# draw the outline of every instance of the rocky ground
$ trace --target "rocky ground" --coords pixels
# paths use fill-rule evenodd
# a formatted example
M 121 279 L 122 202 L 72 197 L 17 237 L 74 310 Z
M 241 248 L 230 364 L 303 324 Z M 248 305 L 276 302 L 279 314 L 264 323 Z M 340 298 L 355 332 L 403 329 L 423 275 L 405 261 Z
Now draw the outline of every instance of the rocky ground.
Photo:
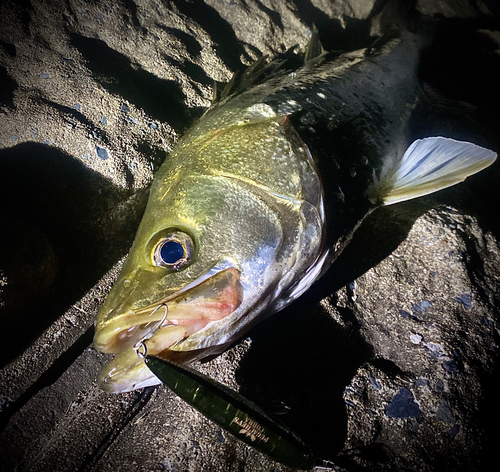
M 194 411 L 163 386 L 114 396 L 99 390 L 94 379 L 107 357 L 92 349 L 93 322 L 129 248 L 146 201 L 149 182 L 178 137 L 210 103 L 214 81 L 227 81 L 235 70 L 263 55 L 283 52 L 297 43 L 303 49 L 315 23 L 327 49 L 356 47 L 378 1 L 276 0 L 125 0 L 114 2 L 71 0 L 2 1 L 0 9 L 0 311 L 2 348 L 0 352 L 0 471 L 290 471 L 239 442 Z M 332 461 L 332 470 L 483 471 L 495 456 L 500 418 L 495 378 L 498 373 L 500 293 L 499 163 L 458 187 L 416 201 L 382 209 L 370 216 L 331 271 L 296 304 L 256 327 L 248 338 L 218 358 L 196 367 L 248 396 L 291 426 L 320 456 Z M 445 83 L 462 101 L 473 102 L 491 148 L 498 152 L 499 99 L 500 47 L 499 9 L 495 2 L 458 0 L 435 2 L 422 0 L 416 3 L 421 13 L 448 18 L 451 52 L 441 56 L 456 68 L 456 80 Z M 468 128 L 456 117 L 446 122 L 454 134 L 468 139 Z M 461 96 L 457 84 L 468 85 Z

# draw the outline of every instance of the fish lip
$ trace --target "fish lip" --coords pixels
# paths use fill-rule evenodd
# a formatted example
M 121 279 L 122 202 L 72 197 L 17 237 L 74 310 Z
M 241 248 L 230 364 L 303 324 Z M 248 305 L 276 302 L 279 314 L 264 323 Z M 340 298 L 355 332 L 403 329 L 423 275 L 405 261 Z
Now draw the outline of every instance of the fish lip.
M 136 345 L 154 336 L 160 328 L 170 325 L 177 325 L 176 321 L 167 320 L 168 303 L 177 299 L 187 292 L 201 286 L 206 281 L 229 269 L 235 270 L 240 277 L 241 271 L 234 262 L 228 259 L 221 259 L 209 270 L 182 288 L 158 301 L 144 307 L 124 313 L 97 327 L 93 342 L 96 350 L 103 353 L 116 354 Z M 159 308 L 166 307 L 165 312 Z M 225 319 L 230 313 L 221 318 Z

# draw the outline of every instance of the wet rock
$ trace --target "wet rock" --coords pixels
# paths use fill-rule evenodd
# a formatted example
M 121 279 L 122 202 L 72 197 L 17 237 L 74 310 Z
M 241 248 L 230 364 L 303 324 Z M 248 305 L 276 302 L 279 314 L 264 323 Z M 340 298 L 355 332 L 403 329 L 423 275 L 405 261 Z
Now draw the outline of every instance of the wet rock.
M 498 307 L 498 285 L 493 267 L 485 270 L 481 266 L 481 283 L 477 277 L 479 268 L 471 261 L 486 260 L 499 261 L 500 253 L 492 233 L 484 232 L 473 217 L 461 215 L 454 209 L 429 210 L 416 220 L 405 241 L 388 257 L 357 279 L 355 297 L 349 301 L 374 351 L 374 360 L 357 371 L 351 383 L 356 387 L 364 401 L 356 401 L 348 411 L 348 443 L 358 451 L 359 457 L 350 456 L 349 460 L 367 467 L 366 450 L 377 441 L 392 453 L 383 459 L 384 467 L 413 470 L 460 469 L 464 467 L 480 470 L 485 450 L 477 434 L 489 424 L 490 434 L 494 434 L 495 427 L 485 417 L 492 407 L 486 379 L 496 371 L 497 335 L 480 321 L 485 317 L 496 319 Z M 432 306 L 428 306 L 425 318 L 400 316 L 401 304 L 409 312 L 414 301 L 432 294 Z M 457 293 L 472 293 L 470 307 L 455 301 Z M 417 451 L 422 446 L 433 458 L 433 465 L 421 461 Z M 420 333 L 425 342 L 414 343 L 414 332 Z M 454 458 L 448 465 L 438 458 L 441 453 L 447 460 Z M 372 378 L 377 379 L 382 388 L 374 389 Z M 402 264 L 406 275 L 414 277 L 401 278 Z M 450 226 L 450 210 L 455 224 Z M 455 258 L 458 250 L 464 256 Z M 405 443 L 403 452 L 400 441 Z
M 211 101 L 213 83 L 227 81 L 234 71 L 264 54 L 278 54 L 296 45 L 303 51 L 315 23 L 326 49 L 358 48 L 366 44 L 370 15 L 378 13 L 378 2 L 196 0 L 168 2 L 98 2 L 33 0 L 18 4 L 3 2 L 0 7 L 0 225 L 0 314 L 3 346 L 0 375 L 0 470 L 253 471 L 288 470 L 226 434 L 164 388 L 151 388 L 123 395 L 108 395 L 98 389 L 94 379 L 106 358 L 90 347 L 95 316 L 117 275 L 135 233 L 153 175 L 177 139 Z M 329 274 L 296 304 L 258 326 L 247 339 L 216 359 L 196 367 L 250 397 L 299 433 L 318 456 L 333 461 L 332 470 L 480 471 L 495 451 L 499 418 L 495 378 L 498 373 L 500 266 L 498 165 L 461 186 L 421 200 L 379 210 L 368 218 Z M 478 100 L 495 137 L 498 129 L 497 71 L 498 27 L 485 2 L 418 0 L 417 6 L 424 14 L 476 19 L 473 27 L 481 29 L 482 14 L 488 19 L 477 42 L 485 47 L 477 63 L 455 51 L 463 68 L 452 69 L 465 84 L 463 96 L 447 81 L 463 102 Z M 471 140 L 475 133 L 458 119 L 444 122 L 439 115 L 428 116 L 422 134 L 442 133 Z

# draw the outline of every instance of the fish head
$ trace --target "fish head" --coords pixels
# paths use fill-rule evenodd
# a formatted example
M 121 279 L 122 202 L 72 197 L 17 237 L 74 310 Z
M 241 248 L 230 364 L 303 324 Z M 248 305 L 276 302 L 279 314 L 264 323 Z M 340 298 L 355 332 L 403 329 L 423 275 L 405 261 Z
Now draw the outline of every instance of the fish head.
M 322 244 L 324 223 L 321 184 L 307 149 L 284 120 L 265 120 L 246 129 L 242 126 L 207 132 L 203 137 L 180 144 L 160 170 L 152 186 L 147 207 L 128 257 L 98 316 L 94 345 L 98 351 L 117 355 L 101 372 L 99 382 L 104 389 L 115 392 L 128 391 L 157 381 L 134 351 L 134 344 L 145 342 L 149 353 L 165 359 L 188 362 L 222 352 L 265 314 L 270 314 L 284 307 L 303 292 L 317 277 Z M 298 162 L 269 166 L 270 152 L 276 153 L 276 146 L 285 144 L 287 152 Z M 268 138 L 272 133 L 278 134 L 267 145 L 254 145 Z M 253 155 L 254 174 L 244 169 Z M 253 135 L 242 142 L 240 134 Z M 216 161 L 226 154 L 225 162 Z M 266 169 L 259 168 L 265 162 Z

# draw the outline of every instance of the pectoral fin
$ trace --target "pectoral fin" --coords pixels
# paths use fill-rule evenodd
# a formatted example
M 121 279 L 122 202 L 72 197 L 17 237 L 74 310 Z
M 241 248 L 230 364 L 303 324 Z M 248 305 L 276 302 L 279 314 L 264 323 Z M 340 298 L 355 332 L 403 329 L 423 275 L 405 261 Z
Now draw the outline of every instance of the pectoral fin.
M 387 205 L 426 195 L 451 186 L 463 181 L 469 176 L 479 172 L 493 163 L 497 156 L 495 152 L 474 144 L 443 137 L 431 137 L 414 141 L 406 151 L 397 171 L 381 179 L 377 186 L 376 198 L 378 202 Z

